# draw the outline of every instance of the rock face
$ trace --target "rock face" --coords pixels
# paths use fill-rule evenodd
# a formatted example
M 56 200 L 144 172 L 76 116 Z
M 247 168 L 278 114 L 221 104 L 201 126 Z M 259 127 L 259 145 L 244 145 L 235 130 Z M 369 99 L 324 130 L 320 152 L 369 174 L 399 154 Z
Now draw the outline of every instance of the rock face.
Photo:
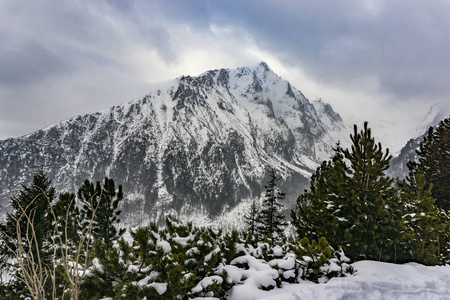
M 391 160 L 390 168 L 387 170 L 387 174 L 392 177 L 402 179 L 406 178 L 407 175 L 408 177 L 409 171 L 407 164 L 410 161 L 418 161 L 418 156 L 416 152 L 419 148 L 421 142 L 423 138 L 423 136 L 417 138 L 409 140 L 406 144 L 401 150 L 399 154 Z
M 36 170 L 42 168 L 47 172 L 58 191 L 74 191 L 85 179 L 100 180 L 106 176 L 114 179 L 117 184 L 123 184 L 125 195 L 122 217 L 129 224 L 140 224 L 159 219 L 165 214 L 170 213 L 188 217 L 199 213 L 213 219 L 228 212 L 239 204 L 261 196 L 269 169 L 274 168 L 281 177 L 280 187 L 287 195 L 287 206 L 295 200 L 307 185 L 309 177 L 321 161 L 330 157 L 332 147 L 346 132 L 341 118 L 329 105 L 320 100 L 311 102 L 298 90 L 272 72 L 264 62 L 253 68 L 224 69 L 205 72 L 197 77 L 183 76 L 140 99 L 94 113 L 76 117 L 19 138 L 0 141 L 0 197 L 2 203 L 7 203 L 12 192 L 17 191 L 23 183 L 28 183 Z
M 437 105 L 432 105 L 427 114 L 424 116 L 423 120 L 418 122 L 419 123 L 415 131 L 414 138 L 411 138 L 401 150 L 399 154 L 392 159 L 390 167 L 387 172 L 389 176 L 402 179 L 406 177 L 409 173 L 409 170 L 406 164 L 410 161 L 417 161 L 419 158 L 416 151 L 419 150 L 420 144 L 427 135 L 430 127 L 435 128 L 435 130 L 441 121 L 448 117 L 448 110 L 444 107 L 440 107 Z

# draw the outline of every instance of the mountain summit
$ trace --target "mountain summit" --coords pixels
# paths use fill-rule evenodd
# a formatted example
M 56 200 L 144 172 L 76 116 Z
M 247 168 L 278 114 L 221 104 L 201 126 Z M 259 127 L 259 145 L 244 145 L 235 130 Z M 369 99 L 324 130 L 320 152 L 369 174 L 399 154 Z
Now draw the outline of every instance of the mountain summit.
M 171 213 L 189 218 L 195 215 L 204 215 L 212 219 L 222 216 L 241 204 L 260 197 L 270 169 L 274 168 L 281 178 L 280 186 L 287 196 L 288 205 L 294 201 L 307 185 L 310 176 L 321 161 L 329 158 L 333 147 L 341 135 L 344 127 L 341 117 L 329 105 L 320 100 L 310 102 L 300 91 L 278 76 L 264 62 L 253 68 L 224 69 L 208 71 L 198 76 L 182 76 L 140 99 L 94 113 L 78 116 L 22 137 L 0 141 L 0 195 L 3 203 L 7 202 L 11 191 L 17 191 L 22 183 L 27 183 L 37 169 L 43 168 L 59 191 L 72 191 L 86 179 L 102 180 L 106 175 L 124 186 L 125 198 L 122 215 L 128 223 L 139 224 L 161 219 L 164 214 Z

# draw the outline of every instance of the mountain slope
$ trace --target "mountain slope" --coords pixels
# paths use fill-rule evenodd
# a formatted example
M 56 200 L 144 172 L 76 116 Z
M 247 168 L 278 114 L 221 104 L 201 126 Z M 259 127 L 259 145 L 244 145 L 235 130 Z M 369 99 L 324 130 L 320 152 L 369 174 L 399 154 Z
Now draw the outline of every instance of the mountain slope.
M 272 72 L 264 62 L 253 68 L 224 69 L 205 72 L 197 77 L 183 76 L 140 99 L 94 113 L 76 117 L 20 138 L 0 141 L 0 193 L 3 204 L 10 195 L 9 191 L 17 191 L 21 184 L 28 182 L 34 172 L 39 168 L 46 170 L 59 191 L 67 190 L 72 191 L 86 179 L 101 180 L 105 175 L 124 185 L 126 197 L 123 208 L 123 216 L 128 223 L 145 223 L 150 219 L 160 219 L 164 214 L 173 213 L 188 217 L 194 214 L 205 215 L 213 219 L 224 214 L 242 202 L 261 195 L 269 168 L 273 167 L 282 178 L 280 185 L 287 195 L 287 205 L 291 204 L 305 187 L 311 174 L 322 160 L 329 158 L 332 146 L 341 138 L 344 127 L 341 117 L 321 100 L 312 103 L 298 90 Z
M 416 152 L 419 148 L 420 144 L 425 136 L 426 136 L 429 128 L 431 127 L 436 128 L 441 121 L 448 117 L 448 110 L 444 107 L 436 105 L 432 105 L 428 112 L 421 121 L 419 121 L 417 126 L 414 132 L 412 133 L 414 137 L 409 140 L 406 144 L 400 151 L 398 155 L 392 159 L 390 167 L 387 172 L 389 176 L 396 177 L 403 179 L 408 175 L 409 171 L 406 164 L 410 161 L 415 161 L 419 158 Z

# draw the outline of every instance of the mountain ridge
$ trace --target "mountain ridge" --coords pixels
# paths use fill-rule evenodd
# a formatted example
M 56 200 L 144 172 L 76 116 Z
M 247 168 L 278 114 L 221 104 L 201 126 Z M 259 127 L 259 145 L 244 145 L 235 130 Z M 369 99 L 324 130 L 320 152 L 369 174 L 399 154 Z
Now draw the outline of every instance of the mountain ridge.
M 242 202 L 260 197 L 266 180 L 265 176 L 270 167 L 276 169 L 282 179 L 280 185 L 287 194 L 287 208 L 308 184 L 309 177 L 321 161 L 330 157 L 331 149 L 343 135 L 344 124 L 341 118 L 329 105 L 320 100 L 312 103 L 297 89 L 274 73 L 264 62 L 253 68 L 222 69 L 207 71 L 198 76 L 182 76 L 149 93 L 144 97 L 96 112 L 77 116 L 19 138 L 0 141 L 0 149 L 3 154 L 0 158 L 0 195 L 4 199 L 10 196 L 9 189 L 14 192 L 31 177 L 33 171 L 40 167 L 49 173 L 50 178 L 59 191 L 76 189 L 84 179 L 100 180 L 106 175 L 123 185 L 127 198 L 123 205 L 123 217 L 128 222 L 144 223 L 151 219 L 159 220 L 167 213 L 185 216 L 201 211 L 213 219 L 230 211 Z
M 395 157 L 391 161 L 391 165 L 387 172 L 389 176 L 402 179 L 408 175 L 409 171 L 407 164 L 410 161 L 417 161 L 419 157 L 416 152 L 419 148 L 422 141 L 428 132 L 429 128 L 436 128 L 440 122 L 449 116 L 448 111 L 443 104 L 435 103 L 430 108 L 425 116 L 418 123 L 415 129 L 411 134 L 412 138 L 410 138 Z

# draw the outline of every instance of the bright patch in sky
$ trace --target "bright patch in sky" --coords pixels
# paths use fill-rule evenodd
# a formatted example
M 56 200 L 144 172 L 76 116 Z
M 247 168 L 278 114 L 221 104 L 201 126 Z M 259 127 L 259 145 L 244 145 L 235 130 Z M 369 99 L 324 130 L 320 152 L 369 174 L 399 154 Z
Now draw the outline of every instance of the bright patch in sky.
M 23 135 L 74 116 L 116 105 L 144 96 L 155 83 L 171 80 L 182 75 L 197 75 L 211 69 L 252 66 L 264 60 L 273 71 L 302 91 L 310 101 L 321 98 L 335 109 L 349 125 L 368 121 L 374 132 L 386 146 L 397 149 L 407 140 L 433 104 L 438 103 L 447 116 L 449 111 L 450 37 L 450 3 L 446 1 L 334 1 L 330 0 L 310 1 L 185 1 L 81 1 L 71 2 L 44 0 L 29 2 L 7 0 L 0 2 L 0 139 Z

